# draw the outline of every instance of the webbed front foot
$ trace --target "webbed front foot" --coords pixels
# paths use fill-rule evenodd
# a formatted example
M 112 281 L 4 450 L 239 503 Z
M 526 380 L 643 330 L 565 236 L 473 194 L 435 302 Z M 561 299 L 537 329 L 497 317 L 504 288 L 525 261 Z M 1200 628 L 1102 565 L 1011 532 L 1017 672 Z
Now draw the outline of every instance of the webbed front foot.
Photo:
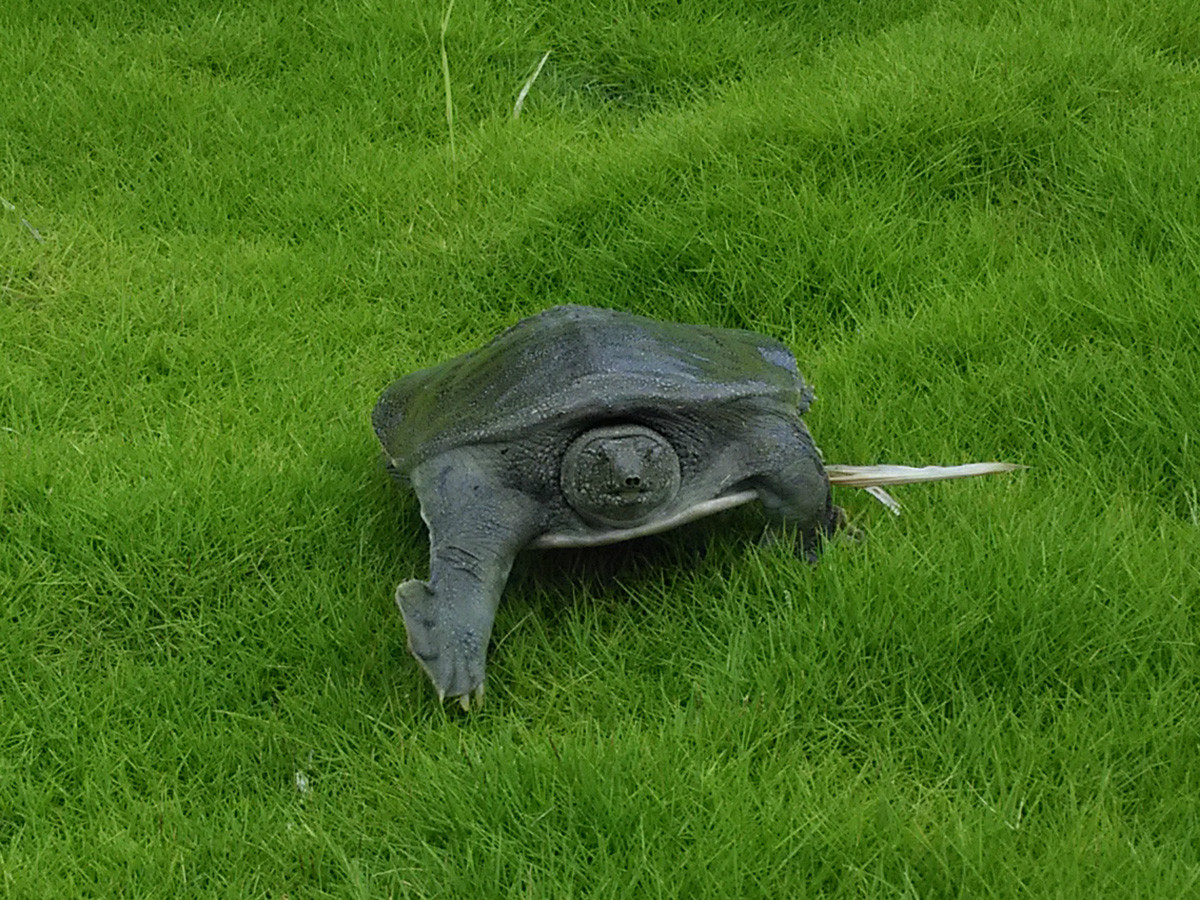
M 854 543 L 859 543 L 865 539 L 865 532 L 851 524 L 844 510 L 840 507 L 831 505 L 819 523 L 809 529 L 797 532 L 788 532 L 786 523 L 772 522 L 767 525 L 761 541 L 765 546 L 782 542 L 790 545 L 795 555 L 815 566 L 818 562 L 826 544 L 836 537 Z
M 431 680 L 441 701 L 448 697 L 457 698 L 462 709 L 470 711 L 473 699 L 477 706 L 482 706 L 486 671 L 486 650 L 491 628 L 485 633 L 468 623 L 453 621 L 452 612 L 427 582 L 411 580 L 399 584 L 394 599 L 405 621 L 409 649 Z
M 830 505 L 822 523 L 808 533 L 802 535 L 797 548 L 799 553 L 812 565 L 816 565 L 826 544 L 836 537 L 851 543 L 861 543 L 865 538 L 865 533 L 859 528 L 851 524 L 843 508 L 835 505 Z

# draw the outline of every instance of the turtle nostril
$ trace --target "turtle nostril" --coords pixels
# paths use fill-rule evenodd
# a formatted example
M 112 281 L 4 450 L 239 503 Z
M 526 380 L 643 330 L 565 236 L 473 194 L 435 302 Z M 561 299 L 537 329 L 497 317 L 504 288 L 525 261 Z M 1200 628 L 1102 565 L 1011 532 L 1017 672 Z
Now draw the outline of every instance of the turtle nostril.
M 625 485 L 628 487 L 636 487 L 640 486 L 640 477 L 636 476 L 629 476 L 625 478 Z

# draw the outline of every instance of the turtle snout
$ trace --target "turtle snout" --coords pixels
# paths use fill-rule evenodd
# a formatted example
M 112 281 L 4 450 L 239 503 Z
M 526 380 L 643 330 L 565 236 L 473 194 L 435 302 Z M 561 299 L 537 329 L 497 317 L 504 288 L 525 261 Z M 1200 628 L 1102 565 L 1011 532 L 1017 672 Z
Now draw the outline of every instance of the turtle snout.
M 627 438 L 623 440 L 613 440 L 602 446 L 602 452 L 607 456 L 611 472 L 610 480 L 620 494 L 641 494 L 647 467 L 654 465 L 652 459 L 658 447 L 643 439 Z

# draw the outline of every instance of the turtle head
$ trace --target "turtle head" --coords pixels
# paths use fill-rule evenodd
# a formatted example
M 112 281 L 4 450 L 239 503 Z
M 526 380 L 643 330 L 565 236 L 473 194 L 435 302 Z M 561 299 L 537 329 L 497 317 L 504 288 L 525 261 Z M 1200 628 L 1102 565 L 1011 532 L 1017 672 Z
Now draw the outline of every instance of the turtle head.
M 620 424 L 593 428 L 583 433 L 567 449 L 561 469 L 561 486 L 566 499 L 581 516 L 592 524 L 620 528 L 637 526 L 670 502 L 678 492 L 680 484 L 680 464 L 676 450 L 660 433 L 639 425 Z

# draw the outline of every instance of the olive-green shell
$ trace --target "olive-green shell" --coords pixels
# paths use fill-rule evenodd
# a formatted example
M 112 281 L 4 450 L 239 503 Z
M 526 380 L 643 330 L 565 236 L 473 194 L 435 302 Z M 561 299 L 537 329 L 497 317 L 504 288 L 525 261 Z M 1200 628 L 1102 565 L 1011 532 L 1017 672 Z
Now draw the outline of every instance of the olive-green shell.
M 692 412 L 710 405 L 754 397 L 794 415 L 806 411 L 813 395 L 799 374 L 793 354 L 777 340 L 747 331 L 670 323 L 616 311 L 578 306 L 557 306 L 519 322 L 479 349 L 403 377 L 385 390 L 372 413 L 373 426 L 394 468 L 403 472 L 434 455 L 462 445 L 510 440 L 538 428 L 587 424 L 635 412 L 652 418 L 654 412 Z

